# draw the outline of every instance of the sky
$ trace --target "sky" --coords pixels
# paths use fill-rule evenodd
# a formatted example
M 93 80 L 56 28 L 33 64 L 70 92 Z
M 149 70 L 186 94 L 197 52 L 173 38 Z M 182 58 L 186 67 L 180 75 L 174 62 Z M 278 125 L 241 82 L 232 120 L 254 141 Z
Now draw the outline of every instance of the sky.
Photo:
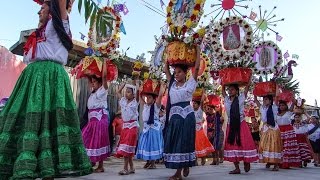
M 283 37 L 282 41 L 277 43 L 284 53 L 287 51 L 291 54 L 299 54 L 299 59 L 297 60 L 298 66 L 293 68 L 294 79 L 298 79 L 300 83 L 301 98 L 307 99 L 307 104 L 314 105 L 316 99 L 320 101 L 320 83 L 318 71 L 320 63 L 316 55 L 319 51 L 319 46 L 315 44 L 320 41 L 320 35 L 319 14 L 320 0 L 301 1 L 295 0 L 251 0 L 240 5 L 249 5 L 249 9 L 240 8 L 236 8 L 245 15 L 249 15 L 251 11 L 258 12 L 258 6 L 261 5 L 263 10 L 271 11 L 275 5 L 277 8 L 274 12 L 278 19 L 285 18 L 285 21 L 277 23 L 277 27 L 271 27 L 275 30 Z M 147 52 L 155 49 L 155 35 L 160 36 L 161 32 L 160 28 L 165 25 L 165 18 L 150 10 L 144 6 L 141 0 L 118 0 L 119 4 L 125 2 L 130 12 L 126 16 L 122 15 L 123 20 L 127 35 L 121 34 L 120 48 L 125 50 L 129 47 L 128 55 L 133 58 L 145 52 L 147 59 L 151 57 Z M 0 20 L 1 24 L 0 33 L 0 45 L 10 48 L 19 39 L 20 31 L 35 28 L 38 23 L 38 17 L 37 13 L 41 7 L 31 0 L 21 0 L 19 1 L 5 1 L 1 2 L 0 11 Z M 83 11 L 80 15 L 77 8 L 78 0 L 76 0 L 72 11 L 70 15 L 71 30 L 74 38 L 81 41 L 79 32 L 87 34 L 89 27 L 85 25 Z M 205 14 L 213 10 L 209 5 L 219 3 L 219 0 L 206 0 L 205 9 Z M 151 4 L 161 9 L 160 0 L 144 0 Z M 200 19 L 204 26 L 209 21 L 210 17 Z M 275 41 L 275 35 L 271 33 L 266 39 Z M 102 0 L 103 5 L 107 5 L 107 0 Z M 169 0 L 163 0 L 166 6 Z M 211 15 L 215 16 L 216 12 Z

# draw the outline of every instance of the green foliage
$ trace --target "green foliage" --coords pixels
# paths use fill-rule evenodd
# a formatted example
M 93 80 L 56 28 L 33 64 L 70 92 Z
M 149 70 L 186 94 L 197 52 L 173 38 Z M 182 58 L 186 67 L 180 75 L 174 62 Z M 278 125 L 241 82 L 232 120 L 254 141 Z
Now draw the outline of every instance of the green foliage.
M 78 3 L 78 9 L 80 14 L 82 10 L 84 7 L 85 22 L 86 24 L 90 18 L 90 28 L 92 28 L 96 23 L 96 30 L 97 35 L 105 37 L 107 34 L 107 25 L 110 30 L 113 30 L 113 27 L 112 27 L 114 19 L 110 13 L 108 12 L 103 11 L 93 0 L 79 0 Z

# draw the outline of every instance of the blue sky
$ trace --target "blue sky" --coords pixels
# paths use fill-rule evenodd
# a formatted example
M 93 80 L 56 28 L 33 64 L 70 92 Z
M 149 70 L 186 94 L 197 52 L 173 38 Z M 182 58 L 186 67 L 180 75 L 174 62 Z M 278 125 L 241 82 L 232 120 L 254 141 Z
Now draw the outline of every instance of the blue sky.
M 290 54 L 299 54 L 298 66 L 293 69 L 294 79 L 300 80 L 301 97 L 307 99 L 307 103 L 313 105 L 315 99 L 320 100 L 320 95 L 319 90 L 320 86 L 317 72 L 320 64 L 317 55 L 319 51 L 317 43 L 320 41 L 319 27 L 320 27 L 318 18 L 319 14 L 320 1 L 316 0 L 303 1 L 291 0 L 253 0 L 253 1 L 240 4 L 249 4 L 249 10 L 238 8 L 244 15 L 249 15 L 251 10 L 258 12 L 258 6 L 261 5 L 263 9 L 270 11 L 274 6 L 278 7 L 274 12 L 278 18 L 285 18 L 285 22 L 279 22 L 274 29 L 280 33 L 283 37 L 282 41 L 278 43 L 283 52 L 288 50 Z M 128 55 L 134 57 L 140 54 L 154 49 L 155 46 L 154 35 L 161 35 L 160 27 L 164 25 L 166 19 L 143 6 L 140 0 L 127 0 L 125 1 L 119 0 L 119 2 L 125 2 L 129 10 L 129 14 L 123 17 L 124 24 L 128 35 L 121 34 L 121 49 L 126 49 L 129 47 Z M 2 24 L 0 30 L 0 44 L 8 48 L 16 42 L 19 38 L 19 34 L 21 30 L 31 29 L 36 27 L 38 22 L 38 17 L 37 13 L 40 7 L 31 0 L 22 0 L 18 1 L 5 1 L 1 2 L 0 11 L 0 21 Z M 80 40 L 80 36 L 79 32 L 86 34 L 89 28 L 84 23 L 84 16 L 80 15 L 77 9 L 77 0 L 76 1 L 70 17 L 71 23 L 71 29 L 73 34 L 73 38 Z M 217 0 L 206 0 L 205 13 L 210 11 L 210 4 L 217 3 Z M 148 2 L 160 8 L 160 0 L 145 0 Z M 271 33 L 266 39 L 275 40 L 275 35 Z M 209 17 L 201 20 L 205 25 Z M 102 3 L 106 5 L 107 0 L 102 0 Z M 168 0 L 162 0 L 167 4 Z

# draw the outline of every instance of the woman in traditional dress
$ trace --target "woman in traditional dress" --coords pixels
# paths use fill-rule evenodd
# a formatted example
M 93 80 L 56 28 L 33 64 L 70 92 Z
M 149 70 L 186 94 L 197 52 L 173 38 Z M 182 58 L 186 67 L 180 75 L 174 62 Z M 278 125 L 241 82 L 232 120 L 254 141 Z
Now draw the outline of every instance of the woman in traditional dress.
M 279 169 L 279 164 L 281 163 L 282 157 L 282 148 L 281 135 L 280 130 L 275 120 L 278 111 L 278 107 L 273 103 L 273 98 L 272 94 L 267 96 L 263 97 L 263 102 L 262 106 L 255 95 L 255 102 L 260 109 L 261 117 L 261 121 L 263 122 L 263 126 L 261 132 L 262 136 L 259 147 L 259 158 L 261 163 L 267 163 L 266 167 L 269 168 L 272 164 L 275 167 L 271 170 L 273 171 L 278 171 Z
M 138 119 L 139 112 L 138 111 L 138 106 L 139 96 L 137 90 L 139 87 L 138 81 L 135 86 L 128 84 L 122 84 L 117 92 L 117 95 L 120 100 L 119 104 L 121 108 L 121 114 L 123 121 L 123 128 L 121 132 L 119 144 L 117 148 L 116 157 L 121 158 L 119 157 L 124 157 L 124 168 L 119 173 L 119 175 L 127 175 L 135 173 L 133 162 L 133 158 L 135 154 L 136 147 L 138 135 L 139 126 Z M 125 95 L 126 96 L 122 97 L 122 91 L 125 87 Z M 130 170 L 129 168 L 130 165 Z
M 299 146 L 298 146 L 296 134 L 293 127 L 291 123 L 291 116 L 294 114 L 290 111 L 293 109 L 293 103 L 292 106 L 289 111 L 288 104 L 284 101 L 279 101 L 279 106 L 278 113 L 276 117 L 277 125 L 278 123 L 281 133 L 281 137 L 283 145 L 282 158 L 282 162 L 280 166 L 280 167 L 284 169 L 288 169 L 291 167 L 300 167 L 301 162 L 301 158 L 299 152 Z
M 170 178 L 171 180 L 182 179 L 181 173 L 183 169 L 183 176 L 187 177 L 189 174 L 189 167 L 195 166 L 195 162 L 196 158 L 195 153 L 195 143 L 196 121 L 193 108 L 192 108 L 191 104 L 193 92 L 195 91 L 197 84 L 196 80 L 198 75 L 200 60 L 200 49 L 197 45 L 197 58 L 195 64 L 195 70 L 191 77 L 186 82 L 186 77 L 188 69 L 188 66 L 184 65 L 176 65 L 174 68 L 174 75 L 171 75 L 168 63 L 165 67 L 166 76 L 170 83 L 169 85 L 167 107 L 167 119 L 165 128 L 164 153 L 164 159 L 166 168 L 177 169 L 175 174 Z
M 297 140 L 299 147 L 299 151 L 301 158 L 303 164 L 301 164 L 301 167 L 307 167 L 308 162 L 311 162 L 311 159 L 313 159 L 311 147 L 311 145 L 308 138 L 308 128 L 306 123 L 302 121 L 302 114 L 295 114 L 294 117 L 294 129 L 297 136 Z
M 137 153 L 136 155 L 137 159 L 142 159 L 148 162 L 144 166 L 145 169 L 156 169 L 155 162 L 157 159 L 161 159 L 163 154 L 163 146 L 164 146 L 162 130 L 162 124 L 160 121 L 159 115 L 161 106 L 161 102 L 163 94 L 165 90 L 165 85 L 161 83 L 159 94 L 153 94 L 149 93 L 141 94 L 140 101 L 140 107 L 143 107 L 142 117 L 144 124 L 143 130 L 140 136 L 138 146 Z M 147 97 L 145 102 L 143 96 Z
M 245 172 L 250 172 L 250 163 L 258 160 L 258 156 L 256 148 L 253 140 L 251 134 L 250 130 L 245 120 L 244 111 L 244 105 L 247 93 L 249 89 L 249 85 L 245 86 L 245 91 L 242 93 L 239 92 L 239 88 L 238 84 L 230 84 L 229 87 L 229 94 L 228 96 L 225 90 L 225 86 L 222 87 L 222 91 L 224 98 L 226 111 L 228 116 L 227 135 L 225 142 L 224 155 L 224 159 L 234 163 L 235 169 L 229 172 L 229 174 L 240 174 L 241 172 L 239 166 L 239 162 L 242 161 L 244 162 L 244 168 Z
M 201 165 L 205 165 L 205 157 L 215 151 L 213 146 L 210 142 L 203 129 L 203 119 L 204 121 L 202 107 L 203 107 L 202 103 L 204 99 L 202 98 L 201 102 L 195 99 L 193 101 L 193 105 L 196 121 L 196 138 L 195 142 L 196 156 L 197 158 L 201 158 Z
M 86 126 L 82 130 L 82 134 L 83 140 L 87 153 L 90 158 L 92 165 L 96 164 L 98 162 L 98 166 L 94 171 L 98 173 L 104 172 L 103 161 L 109 156 L 111 152 L 109 136 L 108 123 L 108 105 L 107 101 L 108 97 L 108 85 L 106 79 L 106 68 L 104 63 L 103 65 L 103 77 L 98 77 L 94 75 L 88 78 L 91 84 L 93 90 L 88 100 L 88 104 L 87 105 L 89 110 L 88 113 L 88 122 Z
M 65 0 L 46 0 L 42 5 L 39 13 L 39 27 L 29 38 L 24 48 L 24 60 L 29 63 L 20 76 L 12 93 L 6 105 L 0 115 L 0 177 L 3 179 L 34 179 L 38 178 L 51 179 L 58 176 L 67 175 L 72 171 L 78 175 L 85 175 L 91 173 L 92 169 L 91 165 L 82 141 L 79 119 L 77 109 L 73 98 L 68 75 L 63 66 L 67 63 L 68 57 L 68 51 L 72 49 L 73 44 L 70 35 L 67 7 L 69 1 Z

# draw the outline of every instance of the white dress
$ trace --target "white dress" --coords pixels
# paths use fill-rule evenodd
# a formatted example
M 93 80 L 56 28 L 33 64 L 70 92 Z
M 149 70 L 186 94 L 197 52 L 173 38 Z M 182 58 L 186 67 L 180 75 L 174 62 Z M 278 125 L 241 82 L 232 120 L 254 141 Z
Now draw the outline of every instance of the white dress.
M 128 129 L 135 127 L 139 127 L 139 124 L 137 120 L 138 118 L 138 103 L 135 98 L 130 102 L 128 104 L 128 100 L 124 97 L 122 97 L 119 103 L 119 104 L 121 108 L 121 114 L 124 124 L 123 123 L 123 128 L 130 128 Z

